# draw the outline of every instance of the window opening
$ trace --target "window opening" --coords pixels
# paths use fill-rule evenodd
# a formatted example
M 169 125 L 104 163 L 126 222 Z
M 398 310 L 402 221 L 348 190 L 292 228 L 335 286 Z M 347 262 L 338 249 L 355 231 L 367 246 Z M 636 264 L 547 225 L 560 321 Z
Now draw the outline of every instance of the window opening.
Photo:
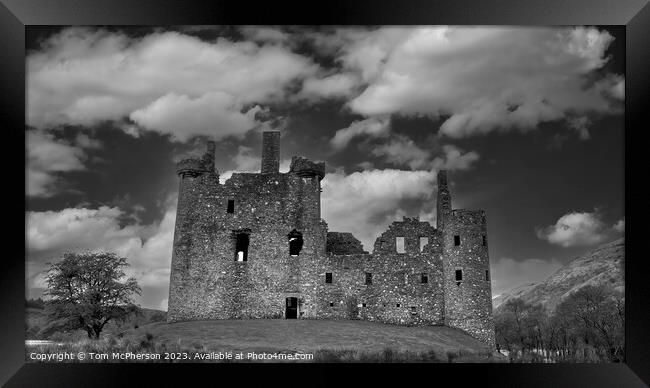
M 298 256 L 303 246 L 303 241 L 302 234 L 294 229 L 290 232 L 288 236 L 289 240 L 289 252 L 291 256 Z
M 246 233 L 237 233 L 236 236 L 235 253 L 236 251 L 235 261 L 247 261 L 248 250 L 249 242 L 249 235 Z
M 396 247 L 397 253 L 405 253 L 405 238 L 403 237 L 396 237 Z
M 421 237 L 419 238 L 420 246 L 420 252 L 423 252 L 424 248 L 428 243 L 428 237 Z

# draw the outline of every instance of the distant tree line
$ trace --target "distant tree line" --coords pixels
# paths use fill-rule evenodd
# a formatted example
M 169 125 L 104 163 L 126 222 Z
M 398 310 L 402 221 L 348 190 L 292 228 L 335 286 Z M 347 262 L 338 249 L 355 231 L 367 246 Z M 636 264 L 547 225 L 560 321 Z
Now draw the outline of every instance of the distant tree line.
M 496 349 L 509 356 L 512 362 L 623 362 L 625 346 L 624 339 L 624 324 L 625 310 L 623 293 L 616 291 L 609 287 L 588 285 L 571 294 L 557 306 L 552 313 L 540 304 L 529 304 L 518 298 L 510 300 L 495 313 Z
M 38 299 L 26 299 L 26 306 L 27 308 L 44 309 L 45 302 L 44 302 L 42 298 L 39 297 Z

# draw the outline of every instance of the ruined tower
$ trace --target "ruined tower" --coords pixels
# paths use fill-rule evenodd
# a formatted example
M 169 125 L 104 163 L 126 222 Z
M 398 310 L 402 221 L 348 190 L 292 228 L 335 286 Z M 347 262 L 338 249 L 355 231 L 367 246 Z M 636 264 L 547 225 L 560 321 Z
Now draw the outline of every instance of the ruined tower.
M 202 158 L 181 160 L 176 166 L 180 181 L 170 280 L 168 322 L 201 319 L 241 319 L 270 318 L 307 319 L 360 319 L 407 325 L 447 325 L 459 328 L 494 348 L 486 219 L 483 210 L 453 209 L 445 170 L 438 173 L 437 228 L 416 217 L 393 222 L 377 239 L 372 253 L 368 253 L 351 233 L 329 231 L 326 223 L 321 217 L 321 181 L 325 175 L 325 164 L 297 156 L 292 157 L 288 172 L 280 172 L 280 131 L 267 131 L 262 134 L 260 173 L 235 173 L 222 184 L 214 165 L 215 143 L 209 142 Z
M 451 197 L 447 184 L 447 172 L 443 170 L 438 173 L 438 185 L 437 222 L 442 235 L 445 299 L 445 324 L 465 330 L 477 338 L 494 346 L 494 324 L 492 315 L 491 280 L 487 240 L 487 225 L 485 212 L 481 210 L 451 209 Z

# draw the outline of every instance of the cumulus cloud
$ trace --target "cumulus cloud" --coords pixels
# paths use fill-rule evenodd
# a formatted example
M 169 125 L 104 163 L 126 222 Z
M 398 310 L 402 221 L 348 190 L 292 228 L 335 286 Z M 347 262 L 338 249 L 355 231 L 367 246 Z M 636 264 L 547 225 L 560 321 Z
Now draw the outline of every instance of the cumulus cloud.
M 461 149 L 453 145 L 443 145 L 442 149 L 444 153 L 444 157 L 438 157 L 433 160 L 432 167 L 436 169 L 457 170 L 466 170 L 470 168 L 473 163 L 477 161 L 480 157 L 478 153 L 474 151 L 465 152 Z
M 258 42 L 264 42 L 280 44 L 285 44 L 290 43 L 290 35 L 279 28 L 275 27 L 265 26 L 240 26 L 240 32 L 249 39 Z
M 122 33 L 90 28 L 67 28 L 49 38 L 27 57 L 27 120 L 30 125 L 41 128 L 67 124 L 92 125 L 105 120 L 120 120 L 129 117 L 143 128 L 173 134 L 180 140 L 195 134 L 209 134 L 216 137 L 239 135 L 261 123 L 256 116 L 261 107 L 278 102 L 298 102 L 304 98 L 316 101 L 334 98 L 347 98 L 349 109 L 372 120 L 392 114 L 445 117 L 439 133 L 453 137 L 517 128 L 527 131 L 546 121 L 572 119 L 585 139 L 589 122 L 580 118 L 591 112 L 604 113 L 615 111 L 624 97 L 623 75 L 595 73 L 607 62 L 605 51 L 614 37 L 595 28 L 463 27 L 437 27 L 342 28 L 319 31 L 270 27 L 241 27 L 244 41 L 233 41 L 223 37 L 210 41 L 177 32 L 155 32 L 142 37 L 131 37 Z M 376 134 L 381 131 L 367 123 L 339 133 L 333 144 L 342 147 L 354 136 Z M 310 54 L 328 56 L 337 66 L 318 66 Z M 120 125 L 126 132 L 137 136 L 140 129 L 129 125 Z M 297 48 L 308 41 L 315 53 Z
M 68 124 L 90 125 L 106 120 L 119 120 L 129 116 L 149 130 L 175 134 L 182 140 L 194 132 L 218 137 L 249 130 L 254 122 L 255 105 L 281 100 L 285 97 L 285 88 L 294 81 L 313 76 L 319 70 L 312 60 L 279 45 L 256 44 L 250 41 L 233 42 L 224 38 L 208 41 L 176 32 L 157 32 L 138 38 L 104 30 L 74 27 L 65 29 L 44 42 L 40 50 L 29 53 L 27 60 L 27 124 L 40 128 Z M 193 118 L 188 115 L 187 109 L 198 117 Z M 214 120 L 212 126 L 207 124 L 208 119 Z
M 620 233 L 624 233 L 625 231 L 625 219 L 622 219 L 618 221 L 613 225 L 613 229 L 617 232 Z
M 86 135 L 81 134 L 76 138 L 76 143 L 56 138 L 51 134 L 39 131 L 31 130 L 26 132 L 27 142 L 27 195 L 35 197 L 51 197 L 61 189 L 57 184 L 57 173 L 85 170 L 84 162 L 87 156 L 83 148 L 96 148 L 101 146 L 99 142 L 91 139 Z
M 242 113 L 243 106 L 235 100 L 234 96 L 221 92 L 209 92 L 193 100 L 186 95 L 166 94 L 145 107 L 130 114 L 131 120 L 144 128 L 170 134 L 179 141 L 184 141 L 193 136 L 200 135 L 212 136 L 216 138 L 232 135 L 241 136 L 254 127 L 261 124 L 254 116 L 263 109 L 257 105 Z
M 371 153 L 376 156 L 383 156 L 387 162 L 397 165 L 406 165 L 414 170 L 424 168 L 430 164 L 430 160 L 431 152 L 423 149 L 418 146 L 410 139 L 405 136 L 398 135 L 394 137 L 387 143 L 373 147 Z
M 625 96 L 625 80 L 622 76 L 618 75 L 611 75 L 607 81 L 603 83 L 604 91 L 608 92 L 612 97 L 620 100 L 624 100 Z
M 364 91 L 348 103 L 352 111 L 368 116 L 394 114 L 437 117 L 449 115 L 440 128 L 441 134 L 457 138 L 479 133 L 517 128 L 523 131 L 534 129 L 541 122 L 566 119 L 575 113 L 611 113 L 622 104 L 611 101 L 624 98 L 623 76 L 612 74 L 601 76 L 594 82 L 587 81 L 607 62 L 605 51 L 614 38 L 608 33 L 595 28 L 463 27 L 445 27 L 437 26 L 412 28 L 388 27 L 367 31 L 355 30 L 326 35 L 321 40 L 332 39 L 340 54 L 338 58 L 348 72 L 356 71 L 367 85 Z
M 555 224 L 544 228 L 537 228 L 536 233 L 539 238 L 547 241 L 552 244 L 558 245 L 563 247 L 586 246 L 591 246 L 601 243 L 611 236 L 611 231 L 616 231 L 621 221 L 610 228 L 602 219 L 602 215 L 596 210 L 593 212 L 571 212 L 566 214 L 559 218 Z M 623 222 L 620 227 L 625 227 Z
M 68 208 L 57 211 L 27 212 L 27 267 L 28 289 L 44 288 L 43 280 L 46 263 L 56 261 L 65 251 L 96 250 L 112 251 L 127 258 L 131 266 L 127 272 L 127 276 L 135 276 L 143 290 L 142 300 L 155 301 L 144 307 L 159 308 L 166 295 L 169 277 L 176 209 L 176 198 L 169 198 L 162 220 L 148 225 L 137 223 L 122 226 L 120 220 L 126 215 L 124 211 L 116 207 L 101 206 L 95 209 L 87 208 Z M 155 290 L 156 295 L 148 295 L 144 290 Z
M 397 166 L 408 166 L 412 170 L 388 169 L 375 169 L 371 162 L 363 162 L 359 164 L 363 171 L 347 174 L 340 169 L 327 174 L 322 182 L 322 207 L 323 217 L 333 231 L 352 232 L 363 244 L 368 252 L 373 249 L 375 239 L 393 222 L 404 216 L 419 216 L 422 221 L 435 222 L 435 201 L 434 196 L 437 171 L 443 169 L 452 171 L 470 169 L 475 161 L 479 160 L 479 154 L 473 151 L 467 152 L 453 145 L 436 146 L 424 149 L 405 136 L 384 134 L 385 127 L 375 125 L 382 130 L 373 131 L 374 136 L 387 137 L 389 142 L 373 146 L 370 152 L 376 156 L 382 156 L 388 162 Z M 337 134 L 341 144 L 349 141 L 350 137 L 363 133 L 363 126 L 358 123 Z M 377 124 L 369 119 L 372 124 Z
M 423 201 L 432 200 L 432 195 L 435 187 L 436 175 L 434 171 L 408 171 L 389 169 L 383 170 L 369 170 L 353 173 L 348 175 L 342 172 L 328 173 L 322 181 L 322 216 L 328 223 L 330 231 L 352 232 L 362 242 L 366 250 L 372 251 L 375 239 L 386 229 L 389 224 L 405 214 L 402 206 L 405 201 Z
M 493 297 L 510 290 L 515 287 L 526 284 L 540 282 L 546 279 L 561 267 L 562 263 L 555 259 L 546 260 L 536 259 L 530 259 L 519 261 L 509 258 L 500 258 L 491 262 L 491 271 L 492 289 Z
M 334 137 L 330 141 L 331 146 L 336 150 L 340 150 L 346 147 L 352 139 L 358 136 L 365 135 L 376 137 L 386 136 L 388 134 L 390 127 L 390 119 L 386 117 L 373 117 L 367 119 L 354 121 L 349 127 L 337 130 Z
M 336 98 L 347 97 L 351 96 L 359 85 L 361 81 L 354 74 L 346 73 L 339 74 L 335 74 L 320 78 L 309 78 L 304 81 L 302 88 L 297 98 L 317 99 Z
M 421 169 L 428 169 L 465 170 L 469 169 L 473 163 L 479 159 L 479 155 L 476 151 L 465 152 L 461 149 L 453 145 L 448 144 L 441 146 L 438 153 L 432 148 L 423 149 L 410 139 L 402 135 L 397 135 L 392 137 L 390 141 L 386 143 L 374 146 L 371 153 L 376 156 L 383 156 L 386 161 L 395 165 L 407 166 L 414 170 Z M 442 155 L 434 157 L 437 153 Z
M 567 122 L 570 128 L 571 128 L 578 132 L 580 139 L 585 140 L 590 139 L 590 134 L 588 130 L 588 126 L 592 123 L 591 122 L 588 117 L 583 116 L 579 117 L 567 119 Z

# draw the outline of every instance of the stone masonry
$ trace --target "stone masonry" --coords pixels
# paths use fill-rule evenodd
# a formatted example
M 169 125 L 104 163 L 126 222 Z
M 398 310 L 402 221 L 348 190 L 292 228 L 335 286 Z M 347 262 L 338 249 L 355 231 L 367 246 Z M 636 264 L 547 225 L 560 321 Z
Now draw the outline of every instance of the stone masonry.
M 403 325 L 446 325 L 461 329 L 494 348 L 494 327 L 492 312 L 486 218 L 484 210 L 452 209 L 446 171 L 438 172 L 438 221 L 435 227 L 414 217 L 396 221 L 376 240 L 372 255 L 366 252 L 359 241 L 351 233 L 329 232 L 326 222 L 321 218 L 320 183 L 325 175 L 325 164 L 293 156 L 288 174 L 279 172 L 280 148 L 280 132 L 268 131 L 263 133 L 261 173 L 234 173 L 223 185 L 214 166 L 214 143 L 210 141 L 204 158 L 183 160 L 176 165 L 180 182 L 171 269 L 168 314 L 168 322 L 205 319 L 295 318 L 300 319 L 363 319 Z

